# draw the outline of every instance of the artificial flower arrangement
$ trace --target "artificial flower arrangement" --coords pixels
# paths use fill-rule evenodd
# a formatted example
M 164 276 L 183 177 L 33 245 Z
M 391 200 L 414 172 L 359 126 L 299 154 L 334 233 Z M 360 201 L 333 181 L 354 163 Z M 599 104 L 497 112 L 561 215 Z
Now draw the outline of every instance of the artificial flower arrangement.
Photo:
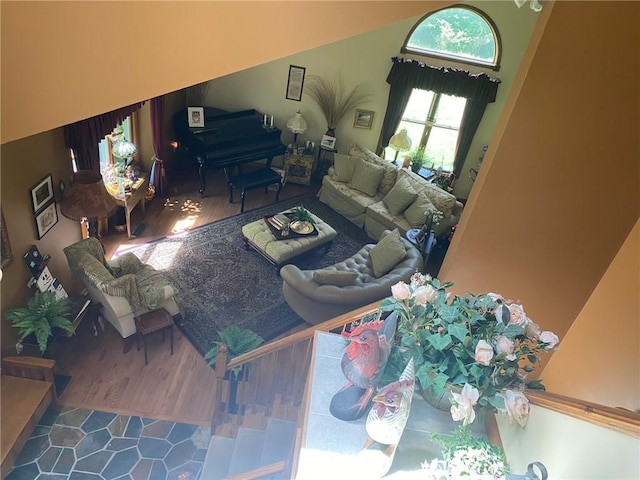
M 505 414 L 524 427 L 529 416 L 529 402 L 524 393 L 525 388 L 544 389 L 543 383 L 536 380 L 527 382 L 526 378 L 539 361 L 539 353 L 555 350 L 559 338 L 552 332 L 544 331 L 526 315 L 522 306 L 493 293 L 476 295 L 468 293 L 462 296 L 454 295 L 446 291 L 453 283 L 442 283 L 436 278 L 417 273 L 412 276 L 410 283 L 400 282 L 392 287 L 392 296 L 382 301 L 378 309 L 383 312 L 397 312 L 399 316 L 396 342 L 392 350 L 387 370 L 392 376 L 394 367 L 406 364 L 412 356 L 416 366 L 416 377 L 422 390 L 436 396 L 449 395 L 451 416 L 456 421 L 462 421 L 465 426 L 472 423 L 476 417 L 476 410 Z

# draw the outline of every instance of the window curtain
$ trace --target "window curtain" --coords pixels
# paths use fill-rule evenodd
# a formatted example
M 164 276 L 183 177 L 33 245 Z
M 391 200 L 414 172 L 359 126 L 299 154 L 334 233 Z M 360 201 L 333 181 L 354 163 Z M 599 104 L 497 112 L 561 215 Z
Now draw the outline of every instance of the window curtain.
M 500 79 L 492 78 L 485 74 L 473 74 L 464 70 L 453 68 L 430 66 L 416 60 L 393 57 L 391 69 L 386 81 L 390 86 L 388 102 L 376 152 L 381 153 L 388 144 L 391 137 L 397 129 L 413 89 L 417 88 L 466 98 L 467 102 L 463 116 L 454 163 L 454 174 L 458 178 L 471 143 L 488 103 L 494 103 Z
M 164 96 L 152 98 L 150 104 L 150 116 L 154 154 L 153 163 L 150 176 L 150 183 L 154 186 L 157 196 L 165 196 L 167 192 L 165 168 L 163 161 L 160 157 L 162 156 L 162 149 L 164 142 L 163 122 L 164 118 Z
M 64 133 L 65 147 L 73 149 L 78 169 L 100 171 L 100 161 L 98 145 L 100 141 L 128 116 L 140 108 L 144 103 L 138 103 L 102 114 L 64 126 Z

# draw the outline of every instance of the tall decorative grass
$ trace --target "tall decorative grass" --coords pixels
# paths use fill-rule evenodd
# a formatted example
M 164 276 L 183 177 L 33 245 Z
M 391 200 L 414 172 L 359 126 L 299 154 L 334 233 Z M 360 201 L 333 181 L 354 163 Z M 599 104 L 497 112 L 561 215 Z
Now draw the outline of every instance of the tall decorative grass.
M 308 94 L 316 103 L 320 108 L 327 122 L 327 127 L 332 130 L 336 128 L 337 125 L 347 112 L 366 102 L 371 98 L 372 94 L 364 90 L 360 84 L 346 92 L 342 79 L 338 78 L 333 80 L 328 80 L 322 77 L 315 75 L 310 75 L 307 82 L 306 89 Z

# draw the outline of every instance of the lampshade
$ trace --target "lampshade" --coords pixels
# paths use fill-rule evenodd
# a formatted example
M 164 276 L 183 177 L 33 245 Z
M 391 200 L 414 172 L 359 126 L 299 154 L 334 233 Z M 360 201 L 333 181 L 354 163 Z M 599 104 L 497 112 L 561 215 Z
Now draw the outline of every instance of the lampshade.
M 295 134 L 304 133 L 307 129 L 307 123 L 303 116 L 302 116 L 300 111 L 298 110 L 292 117 L 288 119 L 286 124 L 288 129 Z
M 114 143 L 112 147 L 112 154 L 116 157 L 122 159 L 127 159 L 133 156 L 137 153 L 137 149 L 135 145 L 131 142 L 123 138 Z
M 88 170 L 82 170 L 75 173 L 72 185 L 65 191 L 65 195 L 60 205 L 60 210 L 63 215 L 68 218 L 75 221 L 79 221 L 85 218 L 93 220 L 105 218 L 114 213 L 118 206 L 115 200 L 107 191 L 100 173 Z
M 411 149 L 412 143 L 411 139 L 409 137 L 406 129 L 402 129 L 401 131 L 391 137 L 389 142 L 389 146 L 398 152 L 403 151 L 407 151 Z

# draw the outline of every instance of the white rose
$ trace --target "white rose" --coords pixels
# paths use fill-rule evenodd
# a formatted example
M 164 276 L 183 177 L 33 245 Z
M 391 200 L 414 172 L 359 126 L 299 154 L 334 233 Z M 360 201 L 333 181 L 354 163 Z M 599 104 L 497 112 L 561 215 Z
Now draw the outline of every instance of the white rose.
M 460 393 L 453 392 L 451 393 L 452 399 L 452 405 L 450 410 L 453 421 L 462 421 L 465 426 L 472 423 L 475 419 L 475 411 L 473 407 L 476 405 L 479 397 L 479 391 L 469 384 L 465 384 Z
M 503 353 L 508 355 L 513 353 L 515 344 L 513 340 L 510 339 L 504 335 L 499 335 L 496 339 L 496 349 L 497 353 Z
M 424 306 L 428 303 L 433 303 L 437 299 L 438 293 L 436 289 L 430 285 L 418 286 L 411 296 L 414 300 L 416 304 Z
M 505 406 L 509 417 L 517 421 L 522 428 L 526 425 L 529 415 L 530 408 L 528 399 L 526 397 L 522 392 L 513 390 L 506 389 L 502 391 L 505 399 Z
M 408 298 L 412 295 L 407 284 L 401 281 L 391 287 L 392 295 L 394 299 L 400 301 Z
M 539 340 L 545 343 L 545 350 L 555 350 L 559 342 L 559 338 L 553 332 L 547 331 L 543 331 L 539 336 Z
M 494 356 L 494 352 L 493 348 L 487 341 L 483 340 L 479 340 L 475 350 L 475 361 L 482 365 L 489 366 Z

